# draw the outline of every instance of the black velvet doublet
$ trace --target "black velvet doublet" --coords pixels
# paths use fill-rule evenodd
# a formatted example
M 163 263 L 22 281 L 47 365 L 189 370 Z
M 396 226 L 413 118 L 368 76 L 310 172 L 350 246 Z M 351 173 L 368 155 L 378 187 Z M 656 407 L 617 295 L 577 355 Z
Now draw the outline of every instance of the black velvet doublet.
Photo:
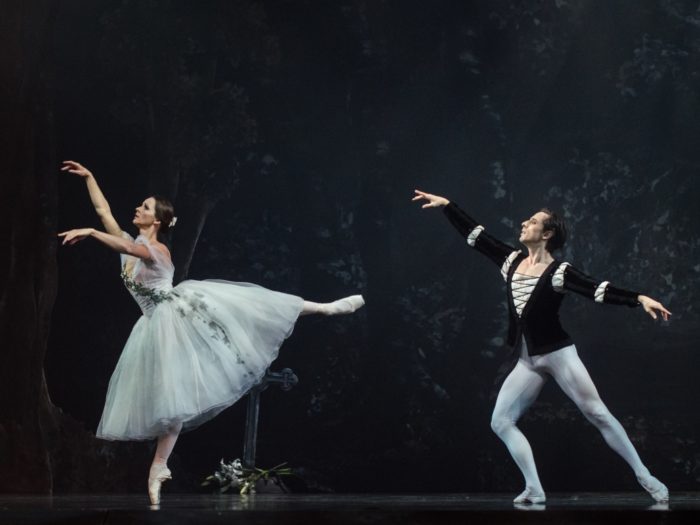
M 507 342 L 513 348 L 524 337 L 530 355 L 545 354 L 572 344 L 571 338 L 561 325 L 559 318 L 559 309 L 565 295 L 555 291 L 551 284 L 552 275 L 561 262 L 554 260 L 542 274 L 520 316 L 516 314 L 512 290 L 512 281 L 513 275 L 520 262 L 525 258 L 525 254 L 520 253 L 513 261 L 508 271 L 506 280 L 508 296 L 509 326 Z
M 561 325 L 559 318 L 559 310 L 566 291 L 572 291 L 593 300 L 610 304 L 623 304 L 633 307 L 639 305 L 637 292 L 617 288 L 606 282 L 597 281 L 564 262 L 555 259 L 543 272 L 522 311 L 519 317 L 514 304 L 512 287 L 513 275 L 519 264 L 527 255 L 491 236 L 473 219 L 455 204 L 451 203 L 443 209 L 447 217 L 453 225 L 467 240 L 468 244 L 487 257 L 501 268 L 501 272 L 506 282 L 509 317 L 509 325 L 507 341 L 509 346 L 516 349 L 521 339 L 525 340 L 529 355 L 538 355 L 553 352 L 574 343 Z

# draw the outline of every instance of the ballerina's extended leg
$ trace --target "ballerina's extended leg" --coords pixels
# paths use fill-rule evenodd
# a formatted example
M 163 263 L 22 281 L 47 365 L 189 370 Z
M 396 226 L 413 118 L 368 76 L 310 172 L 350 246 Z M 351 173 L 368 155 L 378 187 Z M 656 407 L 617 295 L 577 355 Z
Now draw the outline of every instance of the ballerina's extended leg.
M 304 300 L 303 309 L 300 315 L 320 314 L 327 315 L 339 315 L 352 313 L 364 305 L 365 303 L 362 295 L 354 295 L 339 299 L 330 303 L 318 303 Z

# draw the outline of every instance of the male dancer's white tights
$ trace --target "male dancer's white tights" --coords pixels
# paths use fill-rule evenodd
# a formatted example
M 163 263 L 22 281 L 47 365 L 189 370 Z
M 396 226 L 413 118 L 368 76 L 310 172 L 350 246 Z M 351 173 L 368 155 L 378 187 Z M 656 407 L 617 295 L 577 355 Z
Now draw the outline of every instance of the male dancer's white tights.
M 529 356 L 523 340 L 521 355 L 516 366 L 505 380 L 498 395 L 491 422 L 492 429 L 504 442 L 517 465 L 525 478 L 526 490 L 538 494 L 544 494 L 537 471 L 531 447 L 527 439 L 515 424 L 536 399 L 546 381 L 546 376 L 551 375 L 564 392 L 577 406 L 588 420 L 596 426 L 609 446 L 628 463 L 644 487 L 651 492 L 644 483 L 651 478 L 665 489 L 663 485 L 651 476 L 619 421 L 613 416 L 602 401 L 592 380 L 580 358 L 574 344 L 545 355 Z

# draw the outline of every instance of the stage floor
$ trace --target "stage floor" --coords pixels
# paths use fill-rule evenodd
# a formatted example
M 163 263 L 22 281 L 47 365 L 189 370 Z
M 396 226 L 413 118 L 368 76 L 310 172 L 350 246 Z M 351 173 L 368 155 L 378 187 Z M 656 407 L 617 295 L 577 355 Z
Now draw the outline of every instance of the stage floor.
M 106 525 L 136 523 L 179 523 L 292 524 L 382 524 L 549 523 L 553 524 L 628 523 L 699 524 L 700 520 L 700 493 L 673 493 L 670 504 L 655 504 L 643 493 L 579 493 L 579 494 L 549 494 L 546 505 L 513 507 L 511 494 L 353 495 L 290 494 L 284 495 L 261 494 L 244 497 L 237 495 L 205 495 L 165 494 L 159 508 L 151 508 L 144 495 L 86 495 L 30 496 L 0 495 L 0 524 L 6 525 L 63 523 L 93 525 Z

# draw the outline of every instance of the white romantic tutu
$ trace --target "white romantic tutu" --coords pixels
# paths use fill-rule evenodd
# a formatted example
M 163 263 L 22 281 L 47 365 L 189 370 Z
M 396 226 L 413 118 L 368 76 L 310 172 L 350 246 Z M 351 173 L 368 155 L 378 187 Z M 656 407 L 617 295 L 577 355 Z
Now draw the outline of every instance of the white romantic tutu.
M 303 306 L 303 300 L 299 297 L 269 290 L 253 284 L 206 280 L 202 281 L 186 281 L 173 288 L 165 285 L 145 290 L 152 301 L 144 301 L 135 294 L 145 313 L 133 328 L 110 381 L 103 414 L 96 434 L 99 438 L 113 440 L 151 440 L 181 422 L 184 430 L 191 429 L 212 418 L 239 399 L 261 379 L 271 362 L 277 357 L 280 345 L 291 333 Z M 133 295 L 133 286 L 124 278 Z

